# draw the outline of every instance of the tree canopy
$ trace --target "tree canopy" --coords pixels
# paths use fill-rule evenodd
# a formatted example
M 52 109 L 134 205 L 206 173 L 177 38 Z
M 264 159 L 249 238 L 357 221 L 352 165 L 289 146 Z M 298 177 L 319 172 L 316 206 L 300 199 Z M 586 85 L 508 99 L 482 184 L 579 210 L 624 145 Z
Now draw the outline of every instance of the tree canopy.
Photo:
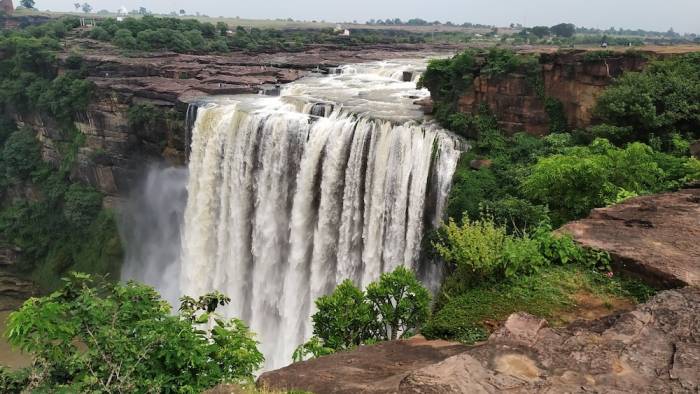
M 241 320 L 235 319 L 226 320 L 214 313 L 217 308 L 230 302 L 229 298 L 219 293 L 208 294 L 197 299 L 183 297 L 179 314 L 173 315 L 168 304 L 150 287 L 132 282 L 115 284 L 95 281 L 86 274 L 72 274 L 61 289 L 45 297 L 29 299 L 18 311 L 11 313 L 7 327 L 7 336 L 10 343 L 35 357 L 33 366 L 13 375 L 13 385 L 29 390 L 63 390 L 67 392 L 154 392 L 197 393 L 223 382 L 250 382 L 263 361 L 263 357 L 252 334 Z

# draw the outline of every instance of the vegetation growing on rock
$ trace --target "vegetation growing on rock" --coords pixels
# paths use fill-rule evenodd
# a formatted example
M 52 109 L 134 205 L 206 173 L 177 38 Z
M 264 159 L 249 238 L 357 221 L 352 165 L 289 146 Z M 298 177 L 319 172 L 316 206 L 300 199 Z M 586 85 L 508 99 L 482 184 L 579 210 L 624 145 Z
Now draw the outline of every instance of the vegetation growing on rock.
M 596 109 L 602 122 L 584 130 L 571 130 L 565 123 L 553 128 L 554 133 L 540 139 L 520 132 L 506 136 L 487 107 L 472 115 L 458 112 L 456 102 L 474 78 L 490 69 L 527 74 L 521 67 L 539 67 L 529 62 L 508 60 L 515 54 L 494 53 L 490 56 L 469 51 L 450 59 L 432 61 L 420 83 L 430 89 L 436 107 L 436 119 L 446 127 L 472 140 L 472 150 L 460 158 L 448 204 L 449 223 L 430 237 L 437 252 L 446 262 L 449 273 L 438 296 L 433 314 L 423 330 L 424 335 L 472 342 L 486 338 L 491 322 L 503 319 L 510 313 L 522 310 L 551 318 L 570 307 L 573 294 L 583 290 L 616 297 L 643 299 L 653 291 L 636 281 L 615 276 L 612 280 L 599 273 L 610 270 L 606 253 L 580 249 L 568 237 L 551 235 L 551 227 L 586 216 L 593 208 L 606 206 L 634 196 L 674 190 L 693 180 L 700 179 L 700 161 L 689 156 L 689 145 L 698 135 L 697 85 L 700 78 L 696 53 L 654 62 L 642 73 L 627 73 L 601 96 Z M 473 159 L 487 159 L 493 164 L 475 170 L 469 165 Z
M 413 334 L 426 320 L 429 314 L 430 295 L 417 279 L 414 273 L 401 265 L 393 271 L 382 274 L 378 281 L 369 284 L 365 292 L 357 287 L 348 279 L 338 286 L 332 294 L 319 298 L 316 302 L 317 311 L 312 317 L 315 336 L 295 350 L 293 357 L 294 361 L 301 361 L 309 357 L 317 357 L 338 351 L 351 349 L 360 345 L 395 339 Z
M 55 52 L 60 47 L 58 41 L 80 22 L 75 18 L 65 18 L 19 31 L 5 32 L 0 36 L 0 49 L 3 53 L 0 63 L 0 182 L 3 190 L 0 194 L 0 238 L 20 250 L 19 271 L 29 275 L 45 290 L 54 289 L 59 283 L 59 278 L 70 270 L 118 276 L 122 255 L 121 245 L 113 213 L 102 209 L 103 195 L 91 187 L 74 182 L 70 177 L 78 151 L 85 139 L 72 122 L 86 109 L 92 93 L 92 84 L 84 79 L 79 58 L 69 58 L 69 71 L 58 76 Z M 12 112 L 28 116 L 48 116 L 56 120 L 59 136 L 56 146 L 62 157 L 61 162 L 49 164 L 42 159 L 42 146 L 37 137 L 37 131 L 25 127 L 18 129 L 14 121 L 10 116 Z

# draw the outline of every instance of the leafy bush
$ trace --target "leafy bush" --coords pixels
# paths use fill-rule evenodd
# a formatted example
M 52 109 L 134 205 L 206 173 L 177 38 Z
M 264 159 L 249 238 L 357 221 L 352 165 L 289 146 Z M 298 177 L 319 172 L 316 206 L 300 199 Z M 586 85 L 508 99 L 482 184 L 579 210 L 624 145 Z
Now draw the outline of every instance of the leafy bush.
M 314 336 L 295 350 L 293 356 L 295 362 L 311 357 L 317 357 L 338 351 L 350 349 L 363 344 L 368 344 L 383 340 L 395 340 L 400 335 L 405 336 L 411 334 L 426 321 L 429 313 L 430 295 L 416 278 L 414 273 L 402 265 L 391 272 L 382 274 L 379 280 L 368 285 L 366 293 L 356 287 L 347 279 L 337 287 L 332 294 L 321 297 L 316 301 L 317 312 L 313 316 Z
M 609 88 L 604 91 L 599 98 L 594 111 L 605 123 L 634 130 L 621 142 L 640 141 L 648 142 L 650 132 L 660 137 L 675 132 L 688 133 L 700 138 L 700 53 L 692 53 L 650 63 L 642 72 L 626 72 Z
M 404 336 L 412 333 L 415 328 L 420 327 L 427 318 L 429 311 L 430 296 L 428 292 L 416 278 L 413 272 L 403 266 L 399 266 L 394 271 L 382 274 L 378 282 L 369 283 L 365 296 L 372 305 L 379 322 L 384 327 L 383 334 L 384 339 L 396 340 L 400 332 Z
M 365 293 L 353 285 L 352 281 L 344 280 L 331 295 L 320 297 L 316 302 L 317 311 L 312 317 L 314 329 L 314 335 L 323 339 L 324 346 L 328 347 L 334 350 L 349 349 L 362 344 L 377 337 L 379 327 L 372 306 L 365 297 Z
M 693 159 L 682 159 L 676 161 L 659 152 L 655 152 L 648 146 L 641 143 L 633 143 L 622 149 L 612 146 L 607 140 L 597 139 L 588 147 L 579 147 L 571 148 L 560 154 L 540 158 L 522 184 L 522 190 L 527 197 L 534 201 L 545 204 L 555 213 L 557 223 L 587 215 L 592 208 L 604 206 L 617 201 L 617 196 L 621 193 L 630 192 L 636 194 L 643 194 L 663 191 L 678 185 L 684 181 L 695 177 L 692 168 Z
M 209 294 L 198 299 L 183 297 L 179 315 L 171 315 L 169 306 L 152 288 L 132 282 L 124 284 L 95 284 L 88 275 L 74 273 L 61 289 L 46 297 L 29 299 L 17 312 L 11 313 L 7 327 L 8 342 L 31 354 L 36 359 L 30 370 L 32 378 L 20 383 L 27 390 L 37 391 L 94 392 L 199 392 L 222 382 L 250 382 L 263 360 L 253 336 L 243 322 L 237 319 L 225 320 L 214 313 L 218 306 L 227 304 L 231 300 L 219 293 Z
M 569 236 L 553 234 L 549 225 L 545 222 L 527 232 L 509 235 L 505 227 L 494 222 L 492 217 L 485 216 L 478 220 L 471 220 L 465 217 L 459 226 L 452 218 L 442 229 L 440 238 L 433 245 L 439 254 L 453 271 L 452 276 L 463 285 L 513 277 L 520 274 L 533 274 L 548 265 L 576 263 L 585 265 L 609 267 L 609 259 L 607 255 L 585 250 L 577 246 Z
M 4 145 L 2 152 L 1 162 L 5 172 L 3 175 L 10 180 L 21 181 L 29 179 L 32 172 L 37 170 L 42 163 L 41 154 L 41 147 L 36 139 L 32 130 L 27 128 L 22 128 L 11 133 Z
M 127 29 L 118 29 L 114 35 L 112 42 L 116 45 L 122 48 L 129 49 L 135 49 L 137 46 L 137 42 L 133 35 L 131 31 Z
M 486 64 L 481 69 L 481 73 L 490 76 L 497 76 L 511 73 L 520 72 L 527 75 L 531 75 L 539 73 L 539 58 L 535 55 L 526 55 L 518 54 L 511 50 L 499 48 L 491 48 L 486 55 Z
M 95 26 L 90 32 L 90 38 L 97 40 L 107 41 L 111 39 L 111 37 L 110 33 L 101 27 L 99 26 Z
M 64 196 L 64 206 L 63 211 L 65 216 L 69 223 L 75 227 L 81 228 L 89 226 L 100 211 L 102 207 L 102 195 L 91 187 L 78 184 L 71 184 L 68 188 Z

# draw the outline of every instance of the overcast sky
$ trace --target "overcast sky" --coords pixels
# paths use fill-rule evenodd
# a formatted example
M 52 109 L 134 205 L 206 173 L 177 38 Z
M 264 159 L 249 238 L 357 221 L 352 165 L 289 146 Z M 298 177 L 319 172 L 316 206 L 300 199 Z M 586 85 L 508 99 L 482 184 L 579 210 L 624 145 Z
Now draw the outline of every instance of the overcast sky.
M 551 25 L 561 22 L 569 22 L 580 26 L 604 28 L 617 27 L 665 31 L 672 27 L 678 32 L 700 33 L 700 0 L 389 0 L 200 0 L 196 1 L 174 0 L 88 0 L 95 11 L 103 9 L 114 11 L 123 6 L 130 10 L 143 6 L 155 12 L 166 13 L 183 8 L 189 13 L 201 12 L 210 16 L 221 16 L 263 19 L 288 18 L 311 20 L 342 21 L 395 18 L 407 19 L 417 17 L 428 20 L 451 21 L 457 23 L 469 22 L 505 26 L 511 23 L 520 23 L 524 25 Z M 36 8 L 60 11 L 73 10 L 73 0 L 36 0 Z

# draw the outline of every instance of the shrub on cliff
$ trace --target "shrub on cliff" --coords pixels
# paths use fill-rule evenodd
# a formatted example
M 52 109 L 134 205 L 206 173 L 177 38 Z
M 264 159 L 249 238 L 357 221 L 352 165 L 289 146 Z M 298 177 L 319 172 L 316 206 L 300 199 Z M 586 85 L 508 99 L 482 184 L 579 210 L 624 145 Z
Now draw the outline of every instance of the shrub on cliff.
M 700 53 L 692 53 L 650 63 L 642 72 L 626 72 L 615 83 L 601 94 L 594 111 L 605 123 L 629 129 L 630 133 L 620 137 L 620 142 L 642 141 L 649 142 L 652 135 L 663 137 L 675 132 L 700 137 Z
M 112 38 L 113 43 L 119 47 L 127 49 L 135 49 L 137 46 L 137 42 L 133 35 L 131 31 L 127 29 L 118 29 L 114 35 L 113 40 Z
M 659 192 L 677 187 L 686 181 L 696 178 L 697 160 L 688 158 L 675 158 L 653 150 L 648 146 L 638 142 L 630 144 L 623 149 L 615 147 L 604 139 L 597 139 L 590 146 L 569 148 L 563 153 L 539 158 L 523 181 L 522 192 L 533 201 L 548 205 L 555 215 L 556 222 L 559 223 L 587 215 L 592 208 L 600 207 L 617 202 L 622 198 L 635 195 Z
M 0 165 L 4 172 L 2 175 L 6 180 L 5 182 L 21 181 L 28 180 L 33 171 L 37 170 L 42 162 L 40 148 L 31 129 L 23 128 L 13 132 L 5 142 L 0 159 Z
M 365 292 L 358 288 L 349 280 L 344 281 L 329 295 L 321 297 L 316 301 L 317 312 L 313 316 L 314 336 L 295 350 L 293 357 L 295 362 L 311 357 L 317 357 L 338 351 L 351 349 L 357 346 L 384 340 L 393 340 L 411 334 L 425 322 L 429 313 L 430 295 L 417 279 L 412 271 L 400 265 L 394 271 L 382 274 L 379 280 L 369 284 Z
M 6 334 L 12 345 L 32 354 L 34 363 L 24 375 L 14 376 L 8 387 L 21 387 L 25 391 L 96 392 L 161 392 L 184 393 L 200 392 L 223 382 L 251 382 L 263 359 L 252 334 L 241 320 L 235 319 L 226 320 L 214 313 L 217 307 L 229 303 L 230 299 L 217 292 L 195 299 L 183 296 L 179 315 L 172 315 L 168 304 L 150 287 L 131 282 L 124 284 L 95 283 L 88 275 L 72 274 L 61 289 L 45 297 L 31 299 L 9 317 Z

